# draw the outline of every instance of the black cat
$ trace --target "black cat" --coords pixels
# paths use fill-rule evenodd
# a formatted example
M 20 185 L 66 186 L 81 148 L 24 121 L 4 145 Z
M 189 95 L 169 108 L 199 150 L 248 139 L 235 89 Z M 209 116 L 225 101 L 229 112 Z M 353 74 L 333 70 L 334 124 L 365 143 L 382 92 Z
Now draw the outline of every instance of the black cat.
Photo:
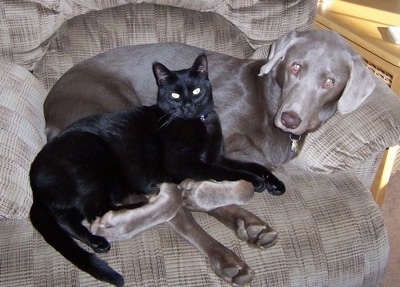
M 32 163 L 30 177 L 33 194 L 33 203 L 30 213 L 31 222 L 48 243 L 79 268 L 87 272 L 96 278 L 122 287 L 124 278 L 95 255 L 84 250 L 74 241 L 73 237 L 87 244 L 96 252 L 107 252 L 111 247 L 105 238 L 91 234 L 81 223 L 85 219 L 90 222 L 112 209 L 119 209 L 132 194 L 145 195 L 154 192 L 158 184 L 164 182 L 179 183 L 188 177 L 197 180 L 215 179 L 219 181 L 244 179 L 253 183 L 255 191 L 261 192 L 266 189 L 273 194 L 280 195 L 285 191 L 284 185 L 264 167 L 255 163 L 237 161 L 224 157 L 223 140 L 219 119 L 213 108 L 211 84 L 208 78 L 206 55 L 200 55 L 189 70 L 170 71 L 160 63 L 153 63 L 153 70 L 158 86 L 158 94 L 157 105 L 141 107 L 87 117 L 73 124 L 44 146 Z M 134 208 L 147 203 L 143 201 L 122 207 Z

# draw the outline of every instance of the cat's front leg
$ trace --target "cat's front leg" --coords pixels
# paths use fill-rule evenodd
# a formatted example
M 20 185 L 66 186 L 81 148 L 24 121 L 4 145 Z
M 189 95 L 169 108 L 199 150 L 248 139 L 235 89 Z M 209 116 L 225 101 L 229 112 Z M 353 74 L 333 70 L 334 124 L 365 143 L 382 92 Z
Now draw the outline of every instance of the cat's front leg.
M 279 196 L 285 193 L 286 189 L 284 183 L 280 180 L 271 172 L 266 168 L 263 166 L 254 163 L 254 165 L 258 165 L 257 169 L 253 169 L 257 172 L 253 173 L 255 174 L 261 178 L 264 184 L 264 189 L 266 189 L 270 194 L 274 195 Z
M 252 174 L 258 177 L 262 182 L 258 184 L 261 186 L 257 191 L 263 191 L 265 188 L 270 193 L 274 195 L 282 195 L 286 190 L 284 183 L 277 178 L 272 172 L 265 167 L 257 163 L 251 162 L 247 162 L 235 160 L 224 157 L 221 160 L 221 164 L 228 167 L 232 169 L 244 171 Z
M 167 222 L 174 217 L 182 205 L 182 192 L 178 188 L 176 184 L 164 183 L 160 187 L 160 192 L 151 198 L 150 197 L 149 203 L 138 208 L 132 209 L 110 210 L 101 217 L 96 219 L 91 226 L 91 230 L 93 234 L 102 236 L 111 241 L 129 239 L 141 233 L 150 228 L 162 223 Z
M 281 195 L 286 192 L 286 188 L 283 182 L 279 180 L 276 176 L 269 172 L 269 175 L 267 175 L 263 177 L 266 184 L 266 188 L 269 193 L 273 195 Z

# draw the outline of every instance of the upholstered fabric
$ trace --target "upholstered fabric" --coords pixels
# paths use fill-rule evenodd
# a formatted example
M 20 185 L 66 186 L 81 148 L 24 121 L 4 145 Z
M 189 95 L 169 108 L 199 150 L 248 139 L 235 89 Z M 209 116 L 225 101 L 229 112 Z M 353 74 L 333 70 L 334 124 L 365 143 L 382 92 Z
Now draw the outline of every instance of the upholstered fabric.
M 147 43 L 168 42 L 181 42 L 213 51 L 228 51 L 233 56 L 244 58 L 251 56 L 254 51 L 250 46 L 243 34 L 232 24 L 221 16 L 215 13 L 204 13 L 197 11 L 180 9 L 173 7 L 142 4 L 138 5 L 127 5 L 99 11 L 94 11 L 74 18 L 64 24 L 55 34 L 49 44 L 48 51 L 38 63 L 34 70 L 35 76 L 46 85 L 49 90 L 55 82 L 64 72 L 74 65 L 87 58 L 119 46 L 135 45 Z
M 27 70 L 15 64 L 0 60 L 0 162 L 0 218 L 15 218 L 19 219 L 26 218 L 32 201 L 32 196 L 30 188 L 28 174 L 31 162 L 45 142 L 45 137 L 43 132 L 44 126 L 44 122 L 42 105 L 46 95 L 46 91 L 41 83 Z
M 339 172 L 329 177 L 302 171 L 294 167 L 287 167 L 283 173 L 278 173 L 288 186 L 287 194 L 276 198 L 267 193 L 256 194 L 246 207 L 279 231 L 279 241 L 274 247 L 264 250 L 254 249 L 237 239 L 233 233 L 214 219 L 203 213 L 194 213 L 196 220 L 213 236 L 245 260 L 256 274 L 250 286 L 349 286 L 376 287 L 383 274 L 388 257 L 388 244 L 386 231 L 378 208 L 374 203 L 368 190 L 350 172 Z M 164 224 L 145 232 L 130 240 L 113 243 L 110 252 L 100 256 L 125 277 L 126 286 L 230 286 L 217 277 L 204 257 L 186 241 L 178 236 L 168 225 Z M 1 224 L 2 231 L 0 235 L 1 264 L 0 282 L 7 286 L 33 286 L 106 286 L 76 268 L 50 247 L 32 227 L 28 221 L 7 220 Z
M 199 1 L 185 0 L 117 0 L 97 1 L 75 0 L 5 0 L 0 3 L 0 24 L 2 28 L 0 35 L 0 43 L 1 53 L 5 59 L 20 64 L 32 70 L 35 66 L 36 62 L 48 52 L 48 46 L 53 35 L 68 19 L 94 11 L 126 5 L 124 13 L 129 13 L 129 9 L 141 9 L 141 5 L 146 3 L 153 4 L 154 14 L 146 19 L 136 16 L 142 13 L 136 13 L 134 18 L 129 19 L 129 14 L 118 14 L 125 17 L 113 17 L 106 11 L 107 17 L 119 18 L 118 21 L 128 22 L 126 28 L 129 29 L 129 25 L 145 38 L 147 33 L 152 33 L 157 30 L 156 26 L 160 24 L 158 36 L 167 37 L 169 41 L 174 40 L 171 33 L 174 26 L 181 22 L 183 14 L 191 15 L 187 10 L 191 10 L 203 12 L 208 12 L 220 15 L 235 25 L 239 33 L 243 33 L 251 46 L 255 49 L 271 44 L 277 38 L 295 28 L 299 30 L 311 29 L 315 18 L 316 0 L 292 0 L 276 1 L 250 0 L 203 0 Z M 178 10 L 180 15 L 164 19 L 167 21 L 158 21 L 159 17 L 164 18 L 170 7 L 178 7 L 186 10 Z M 185 24 L 177 27 L 181 33 L 194 36 Z M 226 35 L 221 41 L 229 40 L 234 35 Z M 102 26 L 106 30 L 119 23 L 114 21 L 111 27 Z M 214 33 L 214 29 L 203 29 L 209 33 Z M 202 42 L 206 42 L 213 39 L 207 39 L 207 33 Z M 102 25 L 102 20 L 108 20 L 99 18 L 98 25 Z M 139 3 L 139 6 L 132 6 L 128 3 Z M 183 42 L 186 40 L 181 38 L 179 42 Z M 113 10 L 115 14 L 119 10 Z
M 58 78 L 73 65 L 93 55 L 118 46 L 155 42 L 177 41 L 242 58 L 265 58 L 273 41 L 290 30 L 307 30 L 312 28 L 316 9 L 316 0 L 275 0 L 271 1 L 243 0 L 144 0 L 109 0 L 95 1 L 73 0 L 0 0 L 0 250 L 0 286 L 105 286 L 79 270 L 53 250 L 32 227 L 27 217 L 32 200 L 28 176 L 30 164 L 36 154 L 45 143 L 43 110 L 42 105 L 48 91 Z M 278 198 L 267 193 L 257 194 L 246 207 L 275 228 L 279 234 L 279 242 L 268 250 L 256 250 L 249 247 L 215 220 L 203 213 L 196 213 L 195 217 L 207 231 L 245 260 L 256 273 L 251 286 L 378 286 L 384 274 L 389 249 L 385 226 L 379 211 L 368 190 L 381 156 L 385 148 L 399 143 L 400 103 L 387 86 L 377 80 L 377 88 L 360 108 L 346 116 L 336 114 L 317 131 L 309 135 L 298 158 L 282 167 L 277 167 L 277 174 L 286 184 L 288 193 Z M 110 253 L 100 256 L 125 277 L 126 286 L 227 286 L 215 274 L 203 256 L 164 223 L 128 241 L 113 243 Z

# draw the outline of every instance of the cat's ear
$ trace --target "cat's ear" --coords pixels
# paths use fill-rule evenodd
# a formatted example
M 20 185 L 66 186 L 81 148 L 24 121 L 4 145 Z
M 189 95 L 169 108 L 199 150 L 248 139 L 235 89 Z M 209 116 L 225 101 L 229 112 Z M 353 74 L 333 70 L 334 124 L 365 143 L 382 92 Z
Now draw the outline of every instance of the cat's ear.
M 208 72 L 208 67 L 207 58 L 205 54 L 200 54 L 196 59 L 191 69 L 193 71 L 198 72 L 203 74 L 207 74 Z
M 162 85 L 166 80 L 166 78 L 170 75 L 170 71 L 162 64 L 158 62 L 154 62 L 156 63 L 153 63 L 153 73 L 154 75 L 158 86 Z

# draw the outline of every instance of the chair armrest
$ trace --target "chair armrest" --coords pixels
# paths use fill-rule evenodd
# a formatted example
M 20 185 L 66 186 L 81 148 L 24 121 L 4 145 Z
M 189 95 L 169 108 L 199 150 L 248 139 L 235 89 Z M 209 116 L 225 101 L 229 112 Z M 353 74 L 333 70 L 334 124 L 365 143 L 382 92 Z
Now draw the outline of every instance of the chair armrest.
M 4 61 L 0 61 L 0 218 L 11 218 L 18 219 L 27 217 L 32 201 L 32 194 L 28 178 L 31 162 L 46 141 L 44 131 L 43 102 L 47 94 L 43 86 L 29 71 L 18 65 Z

